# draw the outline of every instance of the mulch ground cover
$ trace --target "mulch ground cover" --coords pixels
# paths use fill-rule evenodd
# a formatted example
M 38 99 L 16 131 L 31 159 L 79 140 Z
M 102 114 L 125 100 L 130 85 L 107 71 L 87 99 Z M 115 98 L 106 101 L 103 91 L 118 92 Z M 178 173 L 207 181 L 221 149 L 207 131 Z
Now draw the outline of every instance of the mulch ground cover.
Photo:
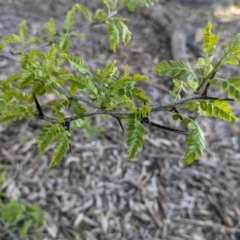
M 206 136 L 207 146 L 203 156 L 188 167 L 180 162 L 186 146 L 186 137 L 147 127 L 146 139 L 143 148 L 134 161 L 127 161 L 125 137 L 115 119 L 98 117 L 91 118 L 95 126 L 92 133 L 105 129 L 100 135 L 89 136 L 85 130 L 78 131 L 73 134 L 72 152 L 57 167 L 49 168 L 53 147 L 40 154 L 37 149 L 37 135 L 45 122 L 35 119 L 17 122 L 8 125 L 0 124 L 0 163 L 11 173 L 4 187 L 7 197 L 22 198 L 32 203 L 39 204 L 44 210 L 46 218 L 45 232 L 41 239 L 51 239 L 148 240 L 164 239 L 169 240 L 240 240 L 240 149 L 239 145 L 240 123 L 232 124 L 212 118 L 196 117 Z M 129 27 L 133 32 L 132 42 L 126 47 L 120 46 L 115 53 L 109 50 L 105 34 L 105 27 L 100 25 L 85 30 L 86 40 L 74 43 L 73 49 L 85 60 L 91 70 L 95 71 L 111 59 L 117 59 L 119 68 L 123 69 L 124 64 L 129 64 L 132 73 L 141 73 L 149 76 L 150 81 L 141 85 L 150 95 L 154 105 L 172 101 L 168 93 L 172 85 L 169 79 L 161 78 L 152 74 L 152 67 L 160 61 L 171 59 L 169 38 L 164 30 L 142 15 L 138 9 L 134 14 L 123 10 L 122 15 L 129 17 Z M 66 12 L 74 1 L 35 1 L 24 0 L 10 4 L 5 1 L 0 1 L 0 37 L 15 32 L 21 19 L 28 19 L 31 33 L 41 32 L 43 24 L 52 16 L 60 28 Z M 219 32 L 221 41 L 219 52 L 240 29 L 240 11 L 237 7 L 216 5 L 212 7 L 180 4 L 173 1 L 165 1 L 164 5 L 175 16 L 199 29 L 203 28 L 209 20 L 213 22 L 215 32 Z M 171 114 L 161 113 L 153 113 L 150 117 L 161 124 L 174 127 L 180 127 L 171 119 Z M 18 66 L 9 60 L 0 59 L 0 79 L 15 70 Z M 0 239 L 11 239 L 5 226 L 0 224 Z M 80 1 L 93 9 L 99 7 L 92 1 Z M 236 116 L 240 117 L 238 104 L 234 102 L 233 107 Z M 193 55 L 189 50 L 189 62 L 197 62 Z M 231 68 L 224 72 L 231 75 Z

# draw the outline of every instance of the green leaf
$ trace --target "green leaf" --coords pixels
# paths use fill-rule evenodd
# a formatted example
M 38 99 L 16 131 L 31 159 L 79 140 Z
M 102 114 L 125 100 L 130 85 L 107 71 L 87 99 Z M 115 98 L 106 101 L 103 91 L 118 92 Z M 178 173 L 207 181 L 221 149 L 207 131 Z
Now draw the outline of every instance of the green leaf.
M 76 101 L 71 101 L 71 105 L 73 110 L 73 113 L 77 116 L 81 118 L 84 118 L 84 114 L 86 110 L 83 106 Z
M 54 70 L 55 66 L 56 55 L 56 51 L 55 44 L 52 44 L 47 55 L 46 67 L 50 70 Z
M 87 74 L 91 75 L 91 73 L 88 68 L 83 59 L 82 58 L 69 54 L 65 53 L 61 55 L 62 58 L 68 60 L 70 62 L 71 66 L 80 72 L 86 74 L 84 73 L 89 73 Z
M 138 108 L 136 113 L 139 118 L 142 119 L 148 117 L 148 116 L 151 111 L 151 107 L 149 106 L 143 105 L 139 108 Z
M 56 28 L 55 23 L 53 19 L 54 18 L 50 18 L 50 19 L 45 25 L 44 29 L 46 34 L 47 34 L 48 40 L 49 42 L 54 41 L 54 38 L 56 34 Z
M 134 12 L 135 11 L 135 7 L 134 6 L 131 2 L 127 4 L 127 7 L 129 11 Z
M 50 105 L 53 106 L 52 111 L 53 114 L 56 114 L 59 122 L 63 122 L 65 117 L 64 113 L 62 111 L 65 107 L 69 105 L 69 100 L 64 98 L 62 99 L 58 99 L 55 101 L 50 102 L 46 105 Z
M 117 26 L 114 22 L 115 21 L 109 21 L 107 25 L 107 35 L 109 43 L 111 49 L 115 52 L 116 48 L 119 43 L 120 39 L 120 35 L 119 30 Z
M 223 55 L 222 60 L 224 62 L 228 61 L 230 58 L 230 64 L 231 62 L 233 57 L 235 57 L 240 58 L 240 33 L 236 34 L 232 41 L 227 45 L 223 51 Z
M 28 45 L 39 42 L 42 38 L 41 36 L 32 36 L 34 37 L 30 37 L 26 42 L 26 45 Z
M 121 37 L 123 42 L 125 46 L 130 42 L 131 38 L 131 33 L 128 28 L 126 24 L 122 22 L 119 22 L 121 29 L 122 33 Z
M 40 152 L 44 151 L 58 136 L 61 133 L 65 131 L 64 127 L 61 124 L 57 123 L 52 123 L 47 125 L 42 128 L 38 137 L 38 148 Z
M 0 113 L 0 121 L 7 122 L 19 120 L 32 118 L 34 115 L 33 109 L 29 106 L 25 107 L 21 106 L 17 106 L 12 108 L 11 107 L 11 111 L 7 111 L 2 113 Z
M 114 80 L 118 77 L 119 73 L 118 68 L 114 65 L 116 65 L 116 60 L 113 60 L 105 65 L 102 69 L 98 69 L 96 76 L 97 79 L 100 83 L 106 85 L 104 86 L 108 86 L 108 83 Z
M 126 96 L 114 96 L 107 102 L 106 103 L 106 108 L 110 110 L 111 109 L 118 107 L 129 107 L 133 105 L 132 101 Z
M 224 91 L 227 91 L 228 95 L 228 97 L 233 97 L 236 101 L 240 101 L 239 95 L 240 93 L 240 78 L 238 77 L 229 77 L 231 78 L 224 79 L 218 78 L 219 81 L 222 81 L 221 85 L 221 89 Z
M 181 99 L 181 93 L 182 91 L 186 93 L 187 91 L 188 84 L 185 82 L 181 80 L 175 79 L 173 79 L 174 87 L 172 91 L 169 91 L 169 94 L 175 98 L 177 101 L 177 99 Z
M 61 33 L 59 41 L 59 50 L 63 52 L 67 52 L 68 50 L 69 44 L 70 46 L 71 40 L 70 36 L 67 32 L 66 34 Z
M 191 122 L 191 119 L 185 117 L 182 121 L 181 119 L 181 125 L 186 126 Z
M 71 31 L 72 28 L 75 21 L 75 8 L 73 7 L 72 9 L 67 12 L 67 15 L 64 22 L 64 28 L 67 32 Z
M 190 121 L 188 125 L 191 129 L 191 130 L 188 135 L 187 142 L 187 148 L 185 154 L 183 158 L 183 162 L 186 164 L 190 164 L 199 157 L 203 154 L 203 151 L 205 147 L 205 139 L 204 134 L 201 129 L 197 124 L 197 123 L 192 120 L 189 119 Z
M 206 65 L 206 61 L 205 58 L 200 57 L 199 59 L 198 57 L 197 65 L 200 66 L 205 66 Z
M 2 51 L 4 49 L 5 45 L 4 43 L 0 42 L 0 51 Z
M 168 76 L 174 78 L 180 78 L 184 76 L 189 70 L 181 60 L 175 60 L 177 61 L 171 60 L 168 62 L 162 62 L 156 66 L 155 66 L 153 70 L 155 74 L 162 76 Z
M 0 98 L 0 112 L 4 111 L 7 107 L 7 101 L 4 99 Z
M 212 79 L 209 81 L 210 85 L 210 86 L 214 86 L 218 83 L 218 79 Z
M 32 220 L 27 220 L 26 222 L 25 220 L 23 224 L 20 228 L 20 235 L 23 237 L 27 236 L 29 229 L 30 228 L 32 224 Z
M 28 35 L 28 31 L 27 24 L 26 20 L 23 20 L 19 25 L 19 34 L 24 41 L 26 39 Z
M 206 111 L 208 107 L 206 101 L 200 101 L 200 106 L 203 111 Z
M 128 117 L 127 122 L 128 127 L 127 130 L 128 133 L 127 138 L 128 153 L 128 157 L 130 160 L 134 158 L 139 150 L 142 146 L 144 141 L 144 127 L 140 120 L 136 117 L 134 116 L 132 117 Z
M 188 108 L 190 111 L 194 111 L 197 105 L 196 101 L 192 101 L 188 103 Z
M 60 134 L 58 138 L 55 146 L 52 161 L 51 159 L 50 167 L 56 166 L 64 157 L 67 153 L 70 147 L 70 143 L 71 141 L 70 136 L 70 132 L 69 132 L 65 130 L 62 134 Z
M 15 34 L 14 34 L 7 36 L 3 37 L 3 39 L 5 42 L 12 43 L 23 43 L 23 39 L 19 36 Z
M 68 80 L 72 85 L 77 87 L 78 88 L 83 89 L 87 91 L 91 91 L 92 92 L 96 95 L 98 94 L 98 88 L 93 82 L 91 77 L 89 76 L 87 76 L 85 77 L 74 74 L 72 74 L 71 78 Z
M 4 91 L 4 92 L 11 96 L 13 96 L 19 100 L 24 103 L 31 103 L 32 101 L 32 94 L 24 93 L 23 91 L 16 89 L 11 89 Z
M 148 77 L 144 75 L 136 74 L 137 75 L 129 76 L 125 76 L 120 78 L 111 85 L 111 89 L 120 89 L 125 87 L 129 84 L 127 83 L 134 83 L 135 85 L 135 82 L 141 81 L 145 81 L 149 78 Z
M 173 116 L 172 114 L 172 119 L 175 120 L 175 121 L 180 119 L 180 115 L 178 114 L 174 114 Z
M 213 52 L 218 42 L 218 35 L 213 34 L 212 31 L 212 25 L 209 21 L 207 25 L 204 29 L 203 32 L 203 51 L 205 54 L 209 54 Z
M 239 63 L 239 61 L 235 58 L 237 57 L 230 57 L 227 59 L 227 63 L 231 65 L 238 65 Z
M 200 114 L 205 116 L 212 117 L 217 117 L 225 121 L 232 122 L 237 122 L 238 120 L 239 119 L 235 116 L 234 116 L 230 106 L 226 101 L 220 99 L 218 100 L 206 102 L 207 101 L 201 101 L 200 104 L 202 106 L 203 103 L 204 103 L 206 107 L 202 108 L 202 107 L 201 108 Z
M 87 82 L 86 84 L 85 77 L 73 74 L 71 77 L 71 78 L 68 79 L 69 83 L 73 86 L 71 87 L 76 87 L 77 89 L 81 89 L 85 88 L 88 84 Z
M 148 97 L 144 91 L 137 87 L 134 87 L 132 90 L 132 96 L 136 99 L 144 103 L 144 104 L 146 103 L 150 103 L 151 101 Z
M 73 6 L 76 8 L 76 9 L 81 15 L 83 19 L 90 20 L 90 12 L 87 10 L 89 9 L 87 9 L 81 4 L 78 3 Z
M 228 87 L 228 82 L 227 81 L 223 81 L 221 85 L 221 88 L 224 92 Z
M 85 120 L 84 120 L 80 118 L 81 119 L 79 119 L 72 121 L 71 122 L 71 127 L 70 125 L 71 128 L 69 129 L 74 130 L 78 128 L 82 128 L 83 125 Z
M 32 50 L 26 53 L 21 55 L 21 63 L 24 70 L 22 74 L 23 76 L 27 71 L 32 73 L 36 68 L 36 67 L 40 67 L 39 58 L 42 58 L 43 56 L 39 51 L 39 49 L 35 48 L 32 49 Z
M 97 9 L 95 13 L 92 18 L 91 22 L 92 24 L 100 22 L 106 22 L 108 18 L 108 14 L 101 9 Z

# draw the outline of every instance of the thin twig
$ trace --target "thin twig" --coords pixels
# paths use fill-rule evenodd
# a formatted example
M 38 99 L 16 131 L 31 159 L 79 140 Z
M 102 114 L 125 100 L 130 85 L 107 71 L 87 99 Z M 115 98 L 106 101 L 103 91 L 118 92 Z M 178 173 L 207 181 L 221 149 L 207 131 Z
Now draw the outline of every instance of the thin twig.
M 161 129 L 174 132 L 179 133 L 186 135 L 188 135 L 188 132 L 183 130 L 180 130 L 164 126 L 151 121 L 147 118 L 143 120 L 143 123 L 145 123 L 150 126 L 156 127 Z
M 236 228 L 233 228 L 227 227 L 223 225 L 216 223 L 215 223 L 211 221 L 205 221 L 194 219 L 178 218 L 174 218 L 176 219 L 170 219 L 173 221 L 177 221 L 182 223 L 183 224 L 190 224 L 197 225 L 203 227 L 209 227 L 213 228 L 218 229 L 221 231 L 229 232 L 233 233 L 237 233 L 240 234 L 240 229 Z
M 155 107 L 152 108 L 151 112 L 164 111 L 168 111 L 176 106 L 186 103 L 190 101 L 202 99 L 211 100 L 217 100 L 234 101 L 234 99 L 228 98 L 223 98 L 211 97 L 203 96 L 199 94 L 200 95 L 194 95 L 183 98 L 175 102 L 166 105 L 162 105 Z M 122 119 L 122 118 L 126 118 L 129 116 L 133 115 L 133 113 L 128 111 L 114 110 L 109 110 L 97 108 L 93 109 L 94 110 L 89 111 L 84 114 L 84 117 L 88 117 L 98 115 L 107 114 L 105 115 L 110 115 L 114 117 Z M 76 120 L 77 120 L 81 117 L 78 116 L 71 116 L 73 117 L 68 117 L 64 119 L 64 121 L 68 121 L 70 122 Z M 57 119 L 55 118 L 44 115 L 41 119 L 48 121 L 57 121 Z M 172 129 L 167 127 L 166 127 L 164 128 L 169 128 L 165 130 L 167 130 Z
M 197 94 L 193 95 L 180 99 L 169 104 L 157 106 L 156 107 L 152 107 L 151 112 L 163 111 L 167 111 L 172 109 L 177 106 L 181 105 L 194 100 L 201 100 L 199 99 L 206 100 L 216 100 L 231 101 L 235 101 L 234 99 L 230 98 L 224 98 L 214 97 L 204 96 L 201 94 Z

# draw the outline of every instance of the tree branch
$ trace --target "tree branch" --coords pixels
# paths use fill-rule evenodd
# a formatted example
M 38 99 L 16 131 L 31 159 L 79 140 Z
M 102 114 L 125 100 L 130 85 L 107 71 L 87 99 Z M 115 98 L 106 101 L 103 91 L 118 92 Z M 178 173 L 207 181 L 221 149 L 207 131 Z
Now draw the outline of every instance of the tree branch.
M 151 112 L 166 111 L 168 111 L 179 105 L 195 100 L 201 100 L 199 99 L 208 100 L 217 100 L 230 101 L 234 101 L 234 99 L 228 98 L 223 98 L 213 97 L 203 96 L 200 94 L 196 95 L 194 95 L 183 98 L 177 101 L 173 102 L 169 104 L 152 107 Z M 131 115 L 133 115 L 133 113 L 128 111 L 120 110 L 109 110 L 97 108 L 93 109 L 94 110 L 89 111 L 84 114 L 84 117 L 88 117 L 96 115 L 100 115 L 105 114 L 110 115 L 116 118 L 126 118 Z M 71 116 L 73 117 L 68 117 L 63 120 L 70 122 L 76 120 L 77 120 L 81 117 L 78 116 Z M 57 119 L 55 118 L 44 115 L 45 116 L 40 118 L 47 121 L 57 121 Z
M 195 100 L 201 100 L 199 99 L 206 100 L 219 100 L 230 101 L 234 101 L 234 99 L 228 98 L 222 98 L 214 97 L 204 96 L 201 94 L 196 94 L 194 95 L 193 95 L 180 99 L 169 104 L 157 106 L 152 108 L 151 112 L 163 111 L 167 111 L 179 105 L 181 105 L 188 102 Z
M 16 62 L 20 62 L 19 56 L 18 56 L 14 54 L 9 52 L 1 51 L 0 54 L 0 58 L 6 58 L 12 60 Z
M 77 96 L 70 96 L 67 92 L 66 90 L 59 86 L 56 86 L 55 89 L 62 94 L 67 98 L 70 100 L 73 99 L 71 100 L 76 100 L 84 102 L 94 107 L 97 107 L 96 102 L 93 100 L 87 97 L 83 96 L 75 95 Z

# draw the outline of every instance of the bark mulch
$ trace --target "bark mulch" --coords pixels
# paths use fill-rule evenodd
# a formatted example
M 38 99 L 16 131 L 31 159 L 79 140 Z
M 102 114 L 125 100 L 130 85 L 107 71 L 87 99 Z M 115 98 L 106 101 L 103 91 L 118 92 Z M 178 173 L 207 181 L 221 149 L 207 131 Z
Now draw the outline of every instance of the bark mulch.
M 176 240 L 240 240 L 240 150 L 239 143 L 240 127 L 239 123 L 231 124 L 212 118 L 197 117 L 205 133 L 207 145 L 204 155 L 190 166 L 182 165 L 181 158 L 185 149 L 186 137 L 147 127 L 146 141 L 143 148 L 134 161 L 127 161 L 125 137 L 115 119 L 98 117 L 91 118 L 96 127 L 92 132 L 96 132 L 102 126 L 105 130 L 102 135 L 89 137 L 85 130 L 78 131 L 73 134 L 72 154 L 68 155 L 61 164 L 54 168 L 49 168 L 53 146 L 43 153 L 38 153 L 36 138 L 40 129 L 45 123 L 36 119 L 12 123 L 8 125 L 0 124 L 0 163 L 11 173 L 3 187 L 8 197 L 25 199 L 29 202 L 39 204 L 44 210 L 46 217 L 44 239 L 56 239 L 149 240 L 157 239 Z M 121 12 L 130 19 L 129 26 L 133 33 L 133 40 L 127 48 L 120 46 L 116 53 L 112 53 L 107 46 L 104 26 L 98 26 L 86 31 L 87 36 L 86 41 L 75 43 L 74 49 L 94 71 L 110 60 L 116 58 L 120 69 L 126 64 L 130 64 L 132 73 L 142 73 L 150 76 L 150 81 L 141 85 L 150 95 L 154 104 L 171 102 L 168 91 L 171 87 L 171 81 L 154 76 L 151 72 L 153 66 L 160 61 L 171 59 L 169 37 L 164 29 L 156 25 L 139 11 L 135 13 Z M 59 27 L 73 1 L 35 1 L 24 0 L 9 4 L 4 1 L 0 1 L 0 36 L 16 31 L 19 22 L 25 18 L 29 21 L 30 32 L 40 31 L 44 23 L 53 15 Z M 165 5 L 174 16 L 200 29 L 209 21 L 214 22 L 214 29 L 219 32 L 221 40 L 220 49 L 232 38 L 235 33 L 240 32 L 239 9 L 229 6 L 200 6 L 186 5 L 166 1 Z M 4 77 L 18 67 L 9 60 L 0 60 L 0 78 Z M 178 127 L 169 114 L 157 113 L 150 118 L 168 126 Z M 0 225 L 0 239 L 11 239 L 6 225 Z M 194 63 L 195 57 L 189 50 L 187 59 Z M 97 7 L 93 2 L 81 0 L 93 9 Z M 239 118 L 239 106 L 234 102 L 234 111 Z M 227 68 L 225 72 L 231 74 L 231 69 Z M 33 239 L 34 233 L 28 238 Z

